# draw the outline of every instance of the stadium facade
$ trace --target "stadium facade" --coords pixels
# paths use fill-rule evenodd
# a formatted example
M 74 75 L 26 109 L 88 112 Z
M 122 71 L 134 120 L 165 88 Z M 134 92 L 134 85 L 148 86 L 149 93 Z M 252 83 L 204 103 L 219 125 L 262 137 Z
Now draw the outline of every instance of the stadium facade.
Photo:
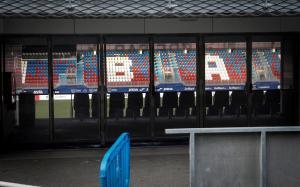
M 47 144 L 80 142 L 104 144 L 113 140 L 122 132 L 128 131 L 134 141 L 159 141 L 182 140 L 180 136 L 171 136 L 164 133 L 165 128 L 256 126 L 284 126 L 299 125 L 299 115 L 300 7 L 299 1 L 218 1 L 156 1 L 152 0 L 134 1 L 32 1 L 7 1 L 0 2 L 1 69 L 1 142 L 5 144 Z

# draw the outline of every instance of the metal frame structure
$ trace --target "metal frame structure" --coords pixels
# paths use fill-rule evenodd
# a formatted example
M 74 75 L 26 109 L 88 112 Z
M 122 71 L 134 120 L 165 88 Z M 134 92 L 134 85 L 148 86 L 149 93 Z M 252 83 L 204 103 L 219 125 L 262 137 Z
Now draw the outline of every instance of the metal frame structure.
M 196 38 L 192 41 L 196 43 L 196 62 L 197 79 L 196 83 L 197 99 L 196 103 L 197 111 L 197 127 L 201 128 L 205 127 L 205 112 L 203 108 L 205 105 L 205 79 L 204 75 L 205 71 L 204 68 L 205 52 L 205 43 L 207 38 L 212 37 L 216 37 L 216 41 L 222 38 L 220 42 L 229 42 L 237 36 L 243 39 L 242 40 L 246 42 L 247 58 L 246 56 L 247 72 L 246 91 L 248 95 L 248 117 L 247 126 L 251 126 L 252 121 L 249 110 L 252 108 L 251 95 L 251 70 L 252 40 L 253 36 L 265 36 L 270 35 L 279 36 L 280 38 L 284 38 L 292 33 L 269 33 L 257 34 L 252 34 L 243 35 L 233 34 L 181 34 L 173 35 L 167 34 L 158 36 L 162 38 L 166 36 L 177 37 L 189 37 Z M 99 107 L 100 116 L 98 122 L 100 130 L 99 134 L 102 146 L 107 142 L 106 133 L 105 134 L 107 128 L 106 113 L 106 55 L 107 35 L 88 35 L 86 36 L 95 38 L 95 44 L 97 44 L 97 65 L 100 75 L 98 78 L 98 92 L 100 104 Z M 41 35 L 43 37 L 47 38 L 48 46 L 48 73 L 49 77 L 48 81 L 49 97 L 49 143 L 55 143 L 55 134 L 54 129 L 55 127 L 54 120 L 53 80 L 52 73 L 53 71 L 52 67 L 53 61 L 52 57 L 53 45 L 53 37 L 61 37 L 62 41 L 65 35 Z M 154 47 L 155 39 L 158 35 L 109 35 L 109 37 L 122 37 L 141 36 L 148 38 L 149 50 L 150 54 L 149 58 L 150 70 L 150 80 L 149 87 L 151 112 L 150 119 L 150 125 L 148 126 L 148 130 L 151 140 L 155 138 L 153 130 L 155 127 L 154 104 L 154 94 L 155 90 L 154 85 Z M 3 35 L 3 41 L 2 48 L 5 53 L 5 43 L 16 36 L 12 35 Z M 294 81 L 294 90 L 298 93 L 298 86 L 296 83 L 299 81 Z M 3 52 L 1 68 L 5 66 Z M 87 35 L 74 35 L 73 38 L 80 37 L 84 37 Z M 299 74 L 294 74 L 294 80 L 298 75 Z M 28 35 L 18 36 L 26 38 Z M 296 123 L 296 118 L 292 120 Z M 40 37 L 40 35 L 32 35 L 35 36 Z M 295 38 L 299 37 L 297 34 Z M 295 68 L 294 72 L 296 72 Z
M 260 187 L 267 187 L 267 172 L 266 168 L 267 160 L 267 143 L 266 145 L 267 138 L 266 138 L 268 133 L 281 132 L 300 132 L 300 127 L 290 126 L 284 127 L 252 127 L 230 128 L 204 128 L 182 129 L 166 129 L 166 134 L 189 134 L 190 139 L 189 140 L 189 157 L 190 183 L 190 187 L 196 187 L 195 176 L 196 173 L 195 168 L 195 135 L 208 134 L 223 134 L 232 133 L 236 134 L 247 133 L 260 133 L 260 164 L 259 162 L 260 168 Z
M 46 18 L 50 17 L 55 18 L 121 18 L 143 18 L 147 17 L 154 18 L 166 18 L 173 17 L 194 18 L 200 17 L 241 16 L 239 17 L 248 16 L 256 17 L 259 16 L 292 16 L 299 15 L 300 11 L 300 5 L 298 1 L 290 0 L 277 1 L 267 0 L 260 0 L 256 1 L 248 0 L 228 0 L 230 1 L 214 0 L 207 1 L 201 0 L 183 0 L 179 1 L 171 0 L 145 0 L 137 1 L 133 0 L 121 1 L 111 1 L 99 0 L 95 1 L 85 0 L 78 1 L 72 0 L 64 1 L 60 0 L 54 1 L 37 1 L 29 0 L 25 1 L 7 0 L 0 3 L 0 17 L 25 17 Z

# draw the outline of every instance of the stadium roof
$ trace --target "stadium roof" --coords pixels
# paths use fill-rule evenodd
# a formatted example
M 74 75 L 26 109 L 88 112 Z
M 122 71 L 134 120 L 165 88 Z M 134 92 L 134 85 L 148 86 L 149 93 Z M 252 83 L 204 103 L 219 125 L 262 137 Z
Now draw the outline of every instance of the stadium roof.
M 300 0 L 0 0 L 0 17 L 4 18 L 9 17 L 30 17 L 53 18 L 158 18 L 175 17 L 182 18 L 205 17 L 220 17 L 263 16 L 296 16 L 300 15 Z

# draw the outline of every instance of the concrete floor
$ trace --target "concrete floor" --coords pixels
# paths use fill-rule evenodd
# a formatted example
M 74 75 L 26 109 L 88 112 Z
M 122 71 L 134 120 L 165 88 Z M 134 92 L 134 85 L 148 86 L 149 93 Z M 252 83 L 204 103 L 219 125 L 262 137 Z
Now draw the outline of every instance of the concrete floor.
M 65 150 L 58 150 L 26 151 L 2 154 L 0 156 L 0 181 L 10 182 L 40 186 L 59 187 L 73 186 L 88 187 L 99 186 L 99 182 L 98 178 L 99 172 L 99 164 L 105 150 L 101 149 L 69 149 Z M 155 186 L 160 187 L 183 187 L 188 186 L 188 146 L 163 146 L 159 147 L 137 147 L 131 148 L 131 187 L 151 187 Z

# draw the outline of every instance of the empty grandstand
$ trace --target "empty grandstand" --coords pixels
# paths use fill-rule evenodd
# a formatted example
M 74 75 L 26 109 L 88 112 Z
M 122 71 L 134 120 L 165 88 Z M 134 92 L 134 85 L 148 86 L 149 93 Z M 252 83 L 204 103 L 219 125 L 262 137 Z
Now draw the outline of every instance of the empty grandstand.
M 18 1 L 8 0 L 0 3 L 0 52 L 1 68 L 0 85 L 3 89 L 1 109 L 3 118 L 5 140 L 10 138 L 18 142 L 34 141 L 39 142 L 91 142 L 108 143 L 124 131 L 128 131 L 134 139 L 150 141 L 177 139 L 164 133 L 165 128 L 254 126 L 271 125 L 287 125 L 297 121 L 299 83 L 298 79 L 299 29 L 299 3 L 292 1 L 273 2 L 239 1 L 164 1 L 113 1 L 96 3 L 88 0 L 66 2 L 62 1 Z
M 78 92 L 93 92 L 97 88 L 98 76 L 96 53 L 93 48 L 84 51 L 80 50 L 72 52 L 53 52 L 53 75 L 54 87 L 58 93 L 64 93 L 71 89 L 73 93 Z M 125 87 L 128 93 L 132 87 L 141 88 L 142 93 L 146 91 L 149 83 L 149 53 L 148 49 L 127 49 L 123 50 L 108 50 L 106 54 L 107 80 L 109 91 L 120 91 L 124 92 Z M 237 89 L 242 89 L 246 81 L 246 53 L 245 48 L 226 48 L 218 44 L 219 47 L 213 49 L 213 44 L 209 44 L 205 53 L 205 73 L 206 89 L 211 90 L 228 89 L 232 88 Z M 154 63 L 155 73 L 155 84 L 157 89 L 179 91 L 192 87 L 190 91 L 194 90 L 196 83 L 196 53 L 195 49 L 157 49 L 155 52 L 155 59 Z M 46 52 L 25 52 L 17 51 L 12 62 L 7 62 L 8 66 L 13 66 L 18 79 L 18 93 L 23 92 L 46 93 L 48 82 L 48 61 Z M 280 83 L 280 59 L 281 57 L 280 46 L 273 47 L 267 44 L 264 46 L 260 44 L 260 48 L 253 49 L 252 78 L 255 88 L 273 89 L 278 87 Z

